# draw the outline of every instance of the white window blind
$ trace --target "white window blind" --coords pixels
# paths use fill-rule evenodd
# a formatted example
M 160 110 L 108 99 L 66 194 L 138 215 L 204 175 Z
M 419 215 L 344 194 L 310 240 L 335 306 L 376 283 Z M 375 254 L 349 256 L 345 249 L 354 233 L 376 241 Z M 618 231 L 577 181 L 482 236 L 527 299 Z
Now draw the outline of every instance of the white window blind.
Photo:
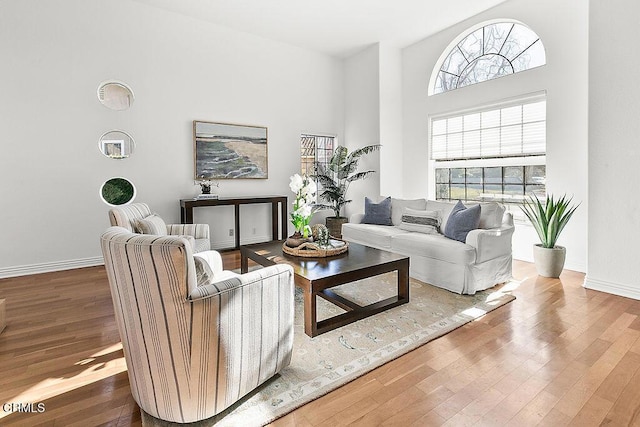
M 542 155 L 546 154 L 546 100 L 536 100 L 536 101 L 496 108 L 482 110 L 431 119 L 431 160 L 453 160 Z

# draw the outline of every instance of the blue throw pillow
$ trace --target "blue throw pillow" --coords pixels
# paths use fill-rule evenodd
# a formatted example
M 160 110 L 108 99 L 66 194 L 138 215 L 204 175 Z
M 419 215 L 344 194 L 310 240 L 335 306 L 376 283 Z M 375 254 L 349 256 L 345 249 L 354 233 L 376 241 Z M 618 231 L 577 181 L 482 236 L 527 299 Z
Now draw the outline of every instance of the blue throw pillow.
M 444 234 L 448 238 L 465 243 L 467 235 L 470 231 L 479 227 L 481 209 L 481 205 L 476 205 L 470 208 L 465 207 L 461 201 L 459 201 L 452 210 L 449 216 L 445 227 Z
M 388 197 L 379 203 L 375 203 L 367 197 L 365 199 L 365 215 L 362 221 L 365 224 L 386 225 L 390 226 L 393 225 L 391 217 L 391 197 Z

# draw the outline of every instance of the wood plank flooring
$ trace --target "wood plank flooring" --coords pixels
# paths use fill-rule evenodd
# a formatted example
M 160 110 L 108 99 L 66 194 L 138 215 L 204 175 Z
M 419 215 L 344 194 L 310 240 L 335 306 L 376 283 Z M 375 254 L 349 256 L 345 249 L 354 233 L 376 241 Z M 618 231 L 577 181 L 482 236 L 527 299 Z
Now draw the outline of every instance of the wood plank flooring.
M 272 427 L 295 426 L 502 426 L 598 426 L 640 426 L 640 302 L 582 288 L 584 275 L 566 270 L 559 280 L 538 277 L 531 263 L 514 262 L 514 276 L 523 282 L 513 291 L 517 299 L 485 316 L 417 349 L 302 407 L 272 423 Z M 0 299 L 6 299 L 7 328 L 0 335 L 0 405 L 0 426 L 140 426 L 140 412 L 130 393 L 127 374 L 113 313 L 106 275 L 102 266 L 68 271 L 0 280 Z M 239 268 L 238 251 L 223 254 L 225 268 Z M 32 412 L 11 412 L 6 404 L 22 404 L 33 403 L 23 408 Z

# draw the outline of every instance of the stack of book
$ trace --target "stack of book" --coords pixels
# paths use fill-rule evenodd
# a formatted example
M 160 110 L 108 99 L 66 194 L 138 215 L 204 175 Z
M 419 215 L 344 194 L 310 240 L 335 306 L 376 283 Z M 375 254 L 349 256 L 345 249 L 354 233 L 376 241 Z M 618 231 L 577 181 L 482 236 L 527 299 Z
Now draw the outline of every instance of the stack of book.
M 201 194 L 196 197 L 196 200 L 217 199 L 218 199 L 218 195 L 216 194 Z

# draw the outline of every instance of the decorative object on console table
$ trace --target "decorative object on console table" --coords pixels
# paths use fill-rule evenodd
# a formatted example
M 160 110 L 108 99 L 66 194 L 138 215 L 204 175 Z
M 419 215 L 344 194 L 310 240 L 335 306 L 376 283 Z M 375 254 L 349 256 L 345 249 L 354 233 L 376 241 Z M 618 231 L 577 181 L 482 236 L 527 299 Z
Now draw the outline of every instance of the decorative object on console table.
M 268 178 L 267 127 L 193 121 L 194 144 L 195 180 L 253 178 L 264 179 Z
M 560 234 L 580 204 L 572 206 L 572 198 L 568 198 L 564 195 L 556 200 L 550 194 L 543 205 L 536 196 L 529 196 L 529 200 L 525 200 L 521 209 L 530 221 L 541 240 L 541 244 L 534 245 L 533 251 L 536 270 L 540 276 L 558 278 L 563 270 L 566 254 L 566 247 L 555 245 Z
M 212 187 L 219 188 L 219 182 L 206 180 L 202 180 L 200 181 L 195 181 L 196 184 L 200 186 L 201 190 L 201 194 L 196 197 L 196 200 L 209 199 L 218 199 L 218 194 L 212 194 L 211 191 Z
M 293 210 L 290 215 L 291 221 L 295 229 L 295 233 L 286 240 L 285 245 L 294 248 L 312 240 L 311 233 L 311 229 L 309 225 L 313 212 L 313 204 L 316 194 L 317 188 L 315 182 L 305 175 L 294 174 L 290 179 L 289 187 L 296 195 L 293 205 Z
M 322 186 L 321 198 L 328 203 L 316 205 L 318 209 L 328 209 L 333 210 L 335 215 L 326 218 L 326 224 L 329 229 L 331 235 L 338 238 L 342 237 L 341 229 L 343 224 L 348 222 L 347 218 L 341 215 L 343 207 L 352 200 L 346 199 L 346 194 L 351 183 L 357 180 L 363 179 L 376 171 L 371 170 L 358 172 L 358 164 L 361 157 L 372 152 L 379 150 L 380 145 L 370 145 L 355 150 L 350 153 L 346 147 L 342 146 L 337 146 L 328 164 L 324 164 L 320 162 L 314 162 L 315 173 L 312 177 Z

